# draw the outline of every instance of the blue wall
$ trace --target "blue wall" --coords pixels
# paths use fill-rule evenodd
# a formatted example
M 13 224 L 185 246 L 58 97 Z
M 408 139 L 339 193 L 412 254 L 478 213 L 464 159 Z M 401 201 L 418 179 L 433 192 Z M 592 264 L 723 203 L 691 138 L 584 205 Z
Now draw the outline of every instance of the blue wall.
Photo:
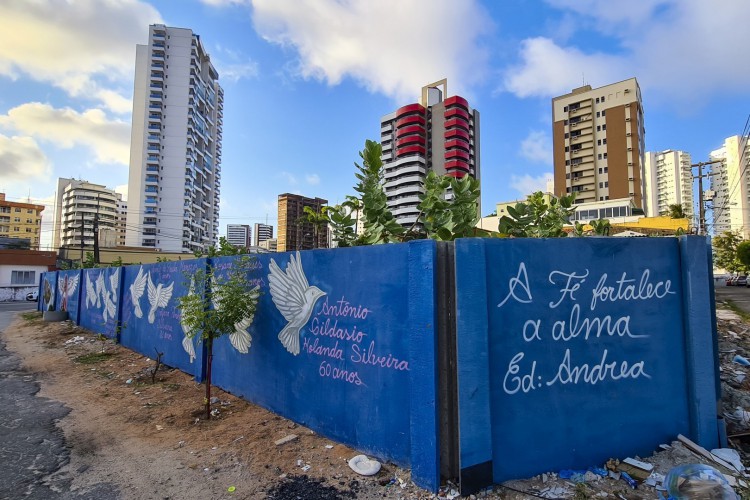
M 215 343 L 212 380 L 215 385 L 367 453 L 412 468 L 413 481 L 434 491 L 439 485 L 437 425 L 437 378 L 435 320 L 435 243 L 429 240 L 406 244 L 274 254 L 255 255 L 249 277 L 252 286 L 259 288 L 259 305 L 252 325 L 231 337 L 225 334 Z M 83 270 L 80 325 L 96 332 L 114 337 L 118 323 L 121 344 L 151 358 L 163 351 L 163 362 L 204 379 L 205 344 L 193 341 L 196 358 L 191 361 L 183 342 L 178 298 L 188 293 L 193 271 L 208 264 L 206 258 L 138 266 Z M 321 292 L 308 300 L 311 315 L 299 314 L 290 322 L 288 302 L 295 299 L 295 287 L 305 282 Z M 117 296 L 117 316 L 104 318 L 103 288 L 109 300 Z M 299 341 L 297 349 L 293 342 L 282 343 L 278 334 L 294 321 L 300 329 L 288 337 Z M 219 275 L 226 273 L 234 257 L 212 259 L 211 265 Z M 159 292 L 166 299 L 151 310 Z M 111 276 L 118 275 L 117 288 L 112 287 Z M 149 277 L 154 294 L 149 296 Z M 168 299 L 163 291 L 172 287 Z
M 125 346 L 154 359 L 157 352 L 163 353 L 162 362 L 196 376 L 200 380 L 203 355 L 202 346 L 197 339 L 186 340 L 180 321 L 181 317 L 178 298 L 187 294 L 191 277 L 199 267 L 205 269 L 207 259 L 195 259 L 191 260 L 123 267 L 123 277 L 120 342 Z M 183 345 L 184 341 L 190 346 L 195 357 L 191 359 L 188 349 Z
M 79 286 L 81 290 L 79 324 L 83 327 L 111 338 L 116 336 L 119 323 L 120 305 L 123 267 L 111 267 L 113 268 L 89 269 L 83 269 Z
M 614 457 L 647 453 L 682 432 L 709 449 L 718 446 L 716 337 L 709 247 L 702 237 L 625 239 L 603 238 L 458 240 L 455 245 L 458 429 L 447 429 L 458 434 L 462 494 L 496 482 L 563 468 L 584 468 Z M 415 483 L 435 491 L 440 483 L 440 437 L 438 413 L 437 275 L 435 242 L 419 241 L 403 244 L 256 255 L 248 278 L 260 295 L 253 323 L 221 337 L 214 346 L 213 384 L 371 455 L 410 467 Z M 187 343 L 180 321 L 179 297 L 204 290 L 190 280 L 197 269 L 212 269 L 225 275 L 234 258 L 216 258 L 80 271 L 79 285 L 68 300 L 69 312 L 78 292 L 78 321 L 83 327 L 118 339 L 126 346 L 149 357 L 164 353 L 163 361 L 202 380 L 205 376 L 205 345 L 196 339 Z M 49 282 L 54 298 L 60 280 L 74 276 L 76 272 L 45 273 L 41 289 Z
M 469 476 L 490 472 L 495 482 L 534 475 L 546 471 L 599 465 L 611 457 L 650 453 L 659 443 L 671 441 L 679 433 L 693 436 L 705 446 L 715 446 L 718 433 L 715 405 L 717 397 L 712 379 L 715 363 L 712 356 L 710 307 L 705 238 L 691 239 L 693 254 L 703 253 L 693 264 L 702 274 L 691 301 L 706 304 L 701 316 L 706 333 L 698 349 L 704 354 L 705 383 L 689 401 L 688 394 L 696 388 L 691 386 L 687 355 L 695 346 L 685 323 L 685 283 L 679 264 L 687 259 L 677 238 L 573 238 L 562 240 L 462 240 L 456 243 L 460 468 Z M 690 422 L 697 401 L 705 401 L 714 408 L 702 414 L 699 422 Z M 704 428 L 702 435 L 694 431 L 696 424 Z
M 82 270 L 70 270 L 68 271 L 59 271 L 57 278 L 57 297 L 56 310 L 60 311 L 64 310 L 69 313 L 69 319 L 79 324 L 78 315 L 80 311 L 81 284 L 82 286 L 81 278 Z

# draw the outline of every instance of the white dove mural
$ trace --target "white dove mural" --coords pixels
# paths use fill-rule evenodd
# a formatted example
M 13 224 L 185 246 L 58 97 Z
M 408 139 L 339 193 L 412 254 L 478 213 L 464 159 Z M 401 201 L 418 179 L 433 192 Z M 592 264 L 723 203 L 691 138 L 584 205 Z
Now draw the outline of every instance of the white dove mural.
M 98 294 L 95 287 L 93 282 L 91 281 L 90 274 L 86 272 L 86 290 L 85 301 L 86 309 L 88 309 L 90 305 L 95 306 L 98 301 Z
M 149 311 L 148 318 L 149 323 L 153 324 L 155 320 L 155 315 L 158 308 L 165 308 L 168 304 L 171 298 L 173 289 L 174 281 L 167 286 L 165 286 L 159 282 L 155 287 L 152 281 L 150 273 L 148 273 L 147 283 L 148 289 L 148 298 L 151 306 Z
M 96 302 L 95 307 L 97 308 L 101 307 L 101 299 L 105 292 L 106 287 L 104 277 L 104 271 L 100 271 L 95 283 L 96 293 Z
M 61 298 L 61 310 L 66 311 L 68 310 L 68 301 L 75 292 L 79 281 L 79 274 L 75 274 L 72 276 L 65 275 L 62 279 L 58 278 L 58 287 Z
M 183 348 L 188 355 L 191 363 L 195 360 L 196 356 L 195 350 L 192 338 L 188 337 L 188 332 L 189 330 L 186 325 L 181 314 L 180 319 L 180 324 L 184 334 L 184 339 L 183 337 L 182 344 Z M 195 277 L 193 276 L 190 283 L 189 289 L 187 295 L 193 295 L 195 291 Z
M 314 286 L 309 285 L 301 264 L 300 253 L 296 252 L 291 258 L 285 273 L 283 272 L 272 258 L 269 267 L 269 282 L 272 299 L 276 306 L 288 323 L 281 331 L 278 337 L 284 347 L 292 354 L 298 355 L 300 351 L 300 329 L 308 322 L 316 302 L 327 293 Z
M 141 266 L 134 281 L 130 286 L 129 289 L 131 296 L 131 300 L 134 307 L 134 313 L 136 317 L 141 318 L 144 316 L 140 305 L 140 300 L 143 295 L 146 288 L 147 280 L 150 276 L 150 273 L 144 275 L 143 266 Z
M 229 339 L 232 346 L 239 352 L 243 354 L 248 354 L 252 339 L 252 337 L 247 330 L 252 323 L 254 318 L 254 312 L 240 321 L 234 324 L 234 332 L 229 334 Z M 256 302 L 260 294 L 259 287 L 255 286 L 250 292 Z M 212 295 L 212 301 L 215 309 L 219 309 L 220 300 L 217 295 Z M 215 277 L 212 277 L 212 286 L 214 286 L 216 282 Z
M 110 290 L 105 286 L 102 287 L 101 298 L 102 296 L 103 309 L 102 313 L 105 324 L 109 318 L 115 319 L 117 312 L 117 296 L 119 284 L 119 273 L 116 268 L 109 278 L 110 284 Z M 102 271 L 100 278 L 104 284 L 104 272 Z

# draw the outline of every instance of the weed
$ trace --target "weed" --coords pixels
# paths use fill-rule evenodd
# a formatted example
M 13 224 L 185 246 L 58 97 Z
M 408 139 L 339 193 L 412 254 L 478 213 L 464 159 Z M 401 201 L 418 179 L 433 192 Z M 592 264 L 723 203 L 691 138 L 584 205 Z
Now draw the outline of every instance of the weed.
M 586 490 L 586 484 L 584 483 L 578 483 L 575 488 L 575 492 L 573 498 L 573 500 L 585 500 L 589 498 L 589 495 Z
M 29 321 L 38 320 L 42 318 L 42 312 L 36 311 L 32 311 L 28 312 L 25 312 L 21 314 L 22 318 L 25 320 Z
M 735 302 L 730 299 L 727 299 L 722 302 L 726 307 L 738 315 L 745 322 L 750 322 L 750 315 L 739 308 Z
M 74 358 L 74 362 L 82 364 L 93 364 L 102 362 L 107 360 L 115 354 L 107 352 L 98 352 L 96 353 L 91 353 L 79 356 Z

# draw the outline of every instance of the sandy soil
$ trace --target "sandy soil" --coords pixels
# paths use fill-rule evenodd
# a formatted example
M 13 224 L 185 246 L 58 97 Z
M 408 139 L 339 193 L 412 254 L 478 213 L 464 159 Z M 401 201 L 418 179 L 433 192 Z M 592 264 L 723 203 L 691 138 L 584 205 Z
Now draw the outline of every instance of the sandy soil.
M 41 382 L 40 395 L 63 402 L 72 412 L 59 423 L 71 449 L 71 462 L 58 473 L 73 479 L 71 489 L 83 492 L 103 482 L 117 485 L 121 498 L 144 499 L 298 498 L 416 498 L 432 496 L 410 484 L 408 473 L 388 464 L 374 477 L 359 476 L 348 467 L 347 460 L 360 453 L 315 434 L 310 430 L 215 388 L 211 391 L 219 400 L 217 417 L 205 420 L 202 408 L 205 387 L 180 371 L 162 367 L 151 383 L 154 361 L 67 323 L 47 323 L 17 319 L 3 334 L 8 349 L 21 357 L 25 367 L 39 375 Z M 274 442 L 292 433 L 299 437 L 293 441 L 277 447 Z
M 72 480 L 72 491 L 86 492 L 103 483 L 115 485 L 122 499 L 221 499 L 225 498 L 280 499 L 391 499 L 458 498 L 455 486 L 447 483 L 436 496 L 411 484 L 408 472 L 386 463 L 379 474 L 370 478 L 355 474 L 346 463 L 359 452 L 324 438 L 303 427 L 215 388 L 217 418 L 204 420 L 202 407 L 204 387 L 182 372 L 168 368 L 160 369 L 150 382 L 156 362 L 70 324 L 19 319 L 2 334 L 9 350 L 18 354 L 28 369 L 38 374 L 41 384 L 40 395 L 63 402 L 72 412 L 60 422 L 71 450 L 71 462 L 56 474 Z M 723 405 L 731 443 L 745 460 L 750 458 L 750 369 L 732 361 L 737 354 L 750 358 L 750 324 L 725 310 L 718 320 L 720 357 L 722 366 Z M 532 478 L 510 482 L 479 492 L 474 498 L 526 499 L 531 498 L 613 498 L 630 500 L 659 498 L 656 488 L 641 483 L 635 491 L 620 479 L 587 474 L 585 480 L 558 477 L 557 471 Z M 750 478 L 697 455 L 675 441 L 650 457 L 634 457 L 654 464 L 654 471 L 664 475 L 678 464 L 707 463 L 739 482 L 737 491 L 750 498 Z M 274 442 L 293 433 L 299 438 L 278 447 Z M 748 410 L 735 419 L 733 412 Z

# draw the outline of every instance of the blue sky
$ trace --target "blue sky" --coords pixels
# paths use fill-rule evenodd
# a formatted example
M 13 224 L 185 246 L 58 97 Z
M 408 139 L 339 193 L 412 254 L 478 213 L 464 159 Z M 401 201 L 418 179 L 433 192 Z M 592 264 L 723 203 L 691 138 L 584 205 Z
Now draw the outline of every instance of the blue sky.
M 225 93 L 221 206 L 221 233 L 227 223 L 268 222 L 276 226 L 276 196 L 286 191 L 341 202 L 355 183 L 353 164 L 366 139 L 378 139 L 380 116 L 418 99 L 422 85 L 447 77 L 449 93 L 463 95 L 481 114 L 482 212 L 491 213 L 496 202 L 520 198 L 536 189 L 544 189 L 544 178 L 552 172 L 550 99 L 584 83 L 595 87 L 636 76 L 643 91 L 647 150 L 684 149 L 702 161 L 729 136 L 741 133 L 750 109 L 749 16 L 746 0 L 482 0 L 106 0 L 7 0 L 0 3 L 0 190 L 11 200 L 53 201 L 57 177 L 76 177 L 122 189 L 127 185 L 135 44 L 146 43 L 149 23 L 189 28 L 200 35 L 218 70 Z M 51 206 L 47 208 L 42 243 L 51 239 Z

